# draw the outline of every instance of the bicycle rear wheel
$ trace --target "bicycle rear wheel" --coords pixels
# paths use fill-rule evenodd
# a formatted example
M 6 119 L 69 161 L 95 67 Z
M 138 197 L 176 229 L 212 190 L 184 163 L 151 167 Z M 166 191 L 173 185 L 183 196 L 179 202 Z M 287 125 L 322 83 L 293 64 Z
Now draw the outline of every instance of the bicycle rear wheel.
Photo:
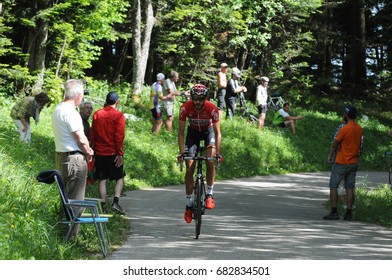
M 195 190 L 194 210 L 195 226 L 195 230 L 196 238 L 197 240 L 199 236 L 201 231 L 202 217 L 202 204 L 203 206 L 202 197 L 202 181 L 201 179 L 197 179 Z

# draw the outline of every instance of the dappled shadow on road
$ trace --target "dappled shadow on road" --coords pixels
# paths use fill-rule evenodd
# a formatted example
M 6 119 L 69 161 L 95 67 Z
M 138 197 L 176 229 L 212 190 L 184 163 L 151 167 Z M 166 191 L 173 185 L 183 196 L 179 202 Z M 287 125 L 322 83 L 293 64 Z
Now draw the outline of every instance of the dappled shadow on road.
M 194 237 L 194 224 L 186 224 L 182 218 L 184 202 L 183 187 L 178 186 L 152 190 L 132 192 L 127 199 L 130 207 L 127 211 L 130 216 L 132 229 L 127 243 L 108 259 L 283 259 L 389 259 L 392 254 L 392 232 L 382 227 L 355 222 L 337 221 L 324 221 L 321 217 L 328 212 L 323 205 L 327 200 L 329 173 L 309 174 L 311 173 L 259 177 L 219 182 L 216 189 L 216 209 L 208 211 L 203 220 L 202 234 L 197 241 Z

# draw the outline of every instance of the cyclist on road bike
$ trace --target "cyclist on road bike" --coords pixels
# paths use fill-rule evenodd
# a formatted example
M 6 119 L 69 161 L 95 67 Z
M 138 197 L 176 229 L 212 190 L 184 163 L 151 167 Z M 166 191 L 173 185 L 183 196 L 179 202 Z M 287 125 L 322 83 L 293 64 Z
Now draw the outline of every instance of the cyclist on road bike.
M 219 162 L 223 161 L 220 151 L 221 143 L 221 136 L 219 118 L 219 112 L 216 106 L 211 102 L 206 100 L 208 93 L 207 87 L 201 84 L 197 84 L 190 90 L 191 100 L 183 104 L 180 109 L 179 118 L 179 123 L 178 142 L 180 155 L 178 156 L 180 161 L 185 155 L 185 147 L 189 148 L 185 156 L 195 156 L 200 145 L 200 141 L 204 141 L 207 157 L 216 157 Z M 186 160 L 186 172 L 185 176 L 186 198 L 187 200 L 184 218 L 187 223 L 191 223 L 192 219 L 192 194 L 194 183 L 194 174 L 196 162 L 192 160 Z M 215 208 L 215 203 L 213 195 L 213 191 L 216 172 L 213 161 L 207 161 L 207 165 L 206 180 L 207 184 L 206 197 L 206 208 L 211 209 Z M 185 139 L 185 130 L 187 118 L 189 124 L 187 130 L 186 142 Z

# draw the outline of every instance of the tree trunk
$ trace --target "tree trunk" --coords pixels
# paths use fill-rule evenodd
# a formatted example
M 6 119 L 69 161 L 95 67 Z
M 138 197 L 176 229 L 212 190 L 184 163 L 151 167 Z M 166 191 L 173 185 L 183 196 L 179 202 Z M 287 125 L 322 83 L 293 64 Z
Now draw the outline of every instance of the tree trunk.
M 144 81 L 148 58 L 152 29 L 155 23 L 155 18 L 153 14 L 153 9 L 151 0 L 143 0 L 143 10 L 145 17 L 142 25 L 142 6 L 141 0 L 134 0 L 134 20 L 135 18 L 133 33 L 132 43 L 133 47 L 133 76 L 132 74 L 133 95 L 136 96 L 140 95 Z
M 28 68 L 31 73 L 37 73 L 37 79 L 33 87 L 33 92 L 38 92 L 42 90 L 43 82 L 44 78 L 45 64 L 46 52 L 46 48 L 48 37 L 48 23 L 42 20 L 38 20 L 37 27 L 29 32 L 29 53 Z
M 346 7 L 347 16 L 346 29 L 347 30 L 346 51 L 343 69 L 344 74 L 343 79 L 344 84 L 348 87 L 350 92 L 356 95 L 363 96 L 365 92 L 366 88 L 366 27 L 365 29 L 366 24 L 364 4 L 364 0 L 351 0 Z

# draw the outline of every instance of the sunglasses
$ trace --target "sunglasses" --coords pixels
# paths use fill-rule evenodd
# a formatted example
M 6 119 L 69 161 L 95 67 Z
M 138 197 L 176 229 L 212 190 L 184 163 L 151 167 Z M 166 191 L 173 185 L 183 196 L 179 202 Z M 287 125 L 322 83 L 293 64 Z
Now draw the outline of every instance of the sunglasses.
M 192 97 L 192 100 L 195 101 L 203 102 L 206 98 L 204 97 Z

